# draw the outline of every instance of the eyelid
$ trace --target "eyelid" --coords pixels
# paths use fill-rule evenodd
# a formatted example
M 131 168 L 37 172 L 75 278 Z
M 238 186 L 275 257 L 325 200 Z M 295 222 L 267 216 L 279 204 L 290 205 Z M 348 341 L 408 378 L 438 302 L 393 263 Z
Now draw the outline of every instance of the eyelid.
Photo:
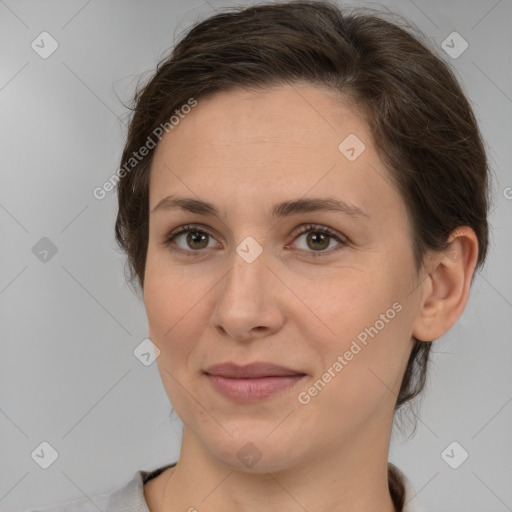
M 175 228 L 165 235 L 166 240 L 167 240 L 181 233 L 195 230 L 201 232 L 203 232 L 215 238 L 217 235 L 213 234 L 214 230 L 202 224 L 198 223 L 192 223 L 181 225 Z M 165 241 L 161 243 L 165 243 Z
M 349 242 L 348 238 L 337 231 L 327 226 L 320 224 L 309 223 L 298 226 L 294 232 L 294 239 L 303 234 L 309 231 L 315 231 L 327 234 L 331 237 L 336 239 L 342 243 L 347 243 Z

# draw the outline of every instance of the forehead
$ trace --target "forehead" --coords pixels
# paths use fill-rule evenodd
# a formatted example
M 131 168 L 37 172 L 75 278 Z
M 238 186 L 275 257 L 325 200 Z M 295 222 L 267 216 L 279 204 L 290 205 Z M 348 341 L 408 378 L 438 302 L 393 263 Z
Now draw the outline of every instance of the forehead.
M 386 174 L 373 146 L 368 125 L 348 101 L 332 91 L 307 84 L 297 84 L 270 88 L 258 92 L 241 89 L 220 92 L 199 100 L 197 106 L 182 118 L 157 146 L 151 173 L 150 209 L 169 192 L 192 193 L 203 198 L 230 197 L 234 189 L 246 199 L 251 201 L 273 196 L 273 199 L 303 196 L 312 190 L 315 195 L 339 191 L 346 201 L 364 206 L 372 192 L 382 196 L 382 182 Z M 349 145 L 354 147 L 353 153 L 344 153 Z M 355 150 L 358 154 L 355 159 L 346 157 L 352 156 Z
M 240 144 L 246 144 L 289 147 L 288 156 L 293 156 L 294 150 L 317 148 L 316 155 L 317 159 L 326 148 L 331 156 L 338 156 L 338 143 L 350 133 L 359 134 L 360 138 L 369 139 L 368 128 L 364 120 L 353 111 L 353 106 L 333 91 L 303 83 L 291 84 L 262 90 L 257 92 L 244 89 L 237 89 L 215 93 L 205 99 L 199 99 L 198 104 L 189 114 L 185 116 L 169 135 L 175 141 L 174 154 L 178 156 L 187 154 L 190 158 L 202 156 L 202 148 L 206 146 L 210 152 L 220 146 L 230 150 L 229 158 L 233 158 L 237 153 L 244 154 L 247 148 L 240 148 Z M 270 159 L 272 153 L 259 155 Z M 286 151 L 281 149 L 280 154 Z

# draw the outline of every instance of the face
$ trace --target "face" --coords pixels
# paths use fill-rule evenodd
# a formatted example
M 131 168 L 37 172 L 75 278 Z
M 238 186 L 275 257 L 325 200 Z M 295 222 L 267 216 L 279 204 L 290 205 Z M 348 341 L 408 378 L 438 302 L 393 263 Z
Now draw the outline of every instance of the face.
M 353 110 L 348 101 L 306 83 L 254 92 L 243 90 L 218 93 L 199 102 L 158 144 L 151 169 L 149 237 L 144 292 L 150 338 L 161 351 L 156 364 L 173 407 L 197 444 L 225 464 L 244 469 L 243 456 L 248 451 L 261 458 L 253 471 L 284 469 L 345 445 L 367 449 L 368 439 L 386 439 L 392 420 L 393 408 L 412 345 L 411 338 L 418 302 L 410 226 L 405 206 L 375 150 L 366 121 Z M 266 361 L 304 374 L 300 378 L 276 379 L 284 388 L 267 395 L 229 396 L 219 391 L 205 371 L 212 365 L 228 362 L 240 365 Z M 172 206 L 170 200 L 193 199 L 195 208 Z M 329 199 L 338 203 L 339 209 L 327 208 L 320 201 Z M 205 201 L 215 208 L 215 214 L 196 206 Z

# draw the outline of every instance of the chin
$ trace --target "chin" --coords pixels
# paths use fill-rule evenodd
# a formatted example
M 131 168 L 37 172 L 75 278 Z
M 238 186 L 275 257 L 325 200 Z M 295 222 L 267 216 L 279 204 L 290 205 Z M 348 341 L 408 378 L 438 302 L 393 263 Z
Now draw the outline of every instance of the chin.
M 209 445 L 209 450 L 219 462 L 227 466 L 233 470 L 252 474 L 281 471 L 294 465 L 300 457 L 297 451 L 297 443 L 288 437 L 280 438 L 276 431 L 269 437 L 271 430 L 265 428 L 265 432 L 251 432 L 248 427 L 242 434 L 231 437 L 227 433 L 222 439 L 211 439 Z

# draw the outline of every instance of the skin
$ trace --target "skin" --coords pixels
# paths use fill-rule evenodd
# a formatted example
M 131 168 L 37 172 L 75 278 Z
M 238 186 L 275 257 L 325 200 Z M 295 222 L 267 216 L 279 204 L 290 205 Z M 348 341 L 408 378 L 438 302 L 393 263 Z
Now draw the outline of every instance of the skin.
M 221 213 L 217 216 L 162 209 L 151 213 L 144 292 L 150 338 L 161 352 L 156 361 L 167 395 L 184 426 L 179 463 L 145 485 L 145 496 L 151 512 L 187 510 L 298 511 L 395 512 L 387 485 L 387 465 L 394 406 L 412 346 L 412 335 L 423 341 L 437 339 L 451 327 L 465 308 L 477 255 L 477 239 L 471 228 L 458 228 L 447 251 L 428 255 L 424 267 L 417 271 L 412 253 L 411 228 L 405 205 L 378 156 L 365 121 L 343 97 L 303 82 L 259 91 L 238 90 L 218 93 L 203 100 L 159 143 L 152 164 L 150 190 L 150 211 L 166 196 L 192 197 L 213 203 Z M 216 392 L 203 372 L 209 365 L 227 361 L 238 362 L 269 361 L 304 372 L 307 377 L 297 386 L 255 403 L 237 404 Z M 307 405 L 299 402 L 298 393 L 308 390 L 350 347 L 353 340 L 398 301 L 402 308 Z M 266 214 L 274 204 L 286 200 L 330 196 L 359 207 L 367 216 L 356 217 L 333 211 L 299 213 L 276 221 Z M 173 228 L 196 222 L 210 235 L 204 243 L 187 244 L 187 233 L 179 235 L 170 246 L 162 243 Z M 297 227 L 310 223 L 331 228 L 348 240 L 343 246 L 332 237 L 323 245 L 314 239 L 315 227 L 299 236 Z M 352 162 L 337 147 L 349 134 L 355 134 L 367 148 Z M 235 249 L 249 235 L 264 249 L 251 264 L 238 255 Z M 262 456 L 254 466 L 248 468 L 236 455 L 250 441 Z M 200 253 L 197 258 L 176 252 L 175 248 Z M 320 245 L 325 256 L 311 256 Z

